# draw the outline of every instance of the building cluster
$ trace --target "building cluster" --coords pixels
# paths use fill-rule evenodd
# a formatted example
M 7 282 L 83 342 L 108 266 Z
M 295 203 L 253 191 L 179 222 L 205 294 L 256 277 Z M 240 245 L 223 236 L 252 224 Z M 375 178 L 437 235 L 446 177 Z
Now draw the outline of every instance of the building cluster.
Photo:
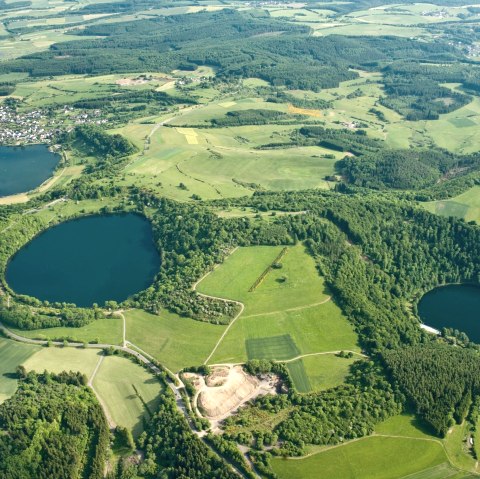
M 427 17 L 431 17 L 441 19 L 448 18 L 449 14 L 447 10 L 441 9 L 443 10 L 437 10 L 423 11 L 420 15 Z
M 49 114 L 47 111 L 39 109 L 26 112 L 17 110 L 8 105 L 0 104 L 0 144 L 5 145 L 12 145 L 34 143 L 50 143 L 53 137 L 60 132 L 75 125 L 86 124 L 103 124 L 109 121 L 103 117 L 101 110 L 94 110 L 87 112 L 79 112 L 68 106 L 63 107 L 64 117 Z
M 42 110 L 35 110 L 25 113 L 19 113 L 16 110 L 4 105 L 0 105 L 0 144 L 7 144 L 38 143 L 48 143 L 55 133 L 54 128 L 47 126 L 46 115 Z

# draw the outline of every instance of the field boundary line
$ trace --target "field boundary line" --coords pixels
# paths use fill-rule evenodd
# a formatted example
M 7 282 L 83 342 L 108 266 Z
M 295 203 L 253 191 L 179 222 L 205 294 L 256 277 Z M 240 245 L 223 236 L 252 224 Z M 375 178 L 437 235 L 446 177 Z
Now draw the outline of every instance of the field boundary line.
M 281 261 L 288 251 L 288 247 L 284 247 L 280 252 L 264 271 L 261 274 L 255 281 L 249 289 L 248 292 L 254 292 L 257 288 L 264 281 L 268 274 L 273 268 L 275 264 L 279 263 Z
M 255 317 L 272 315 L 284 312 L 298 311 L 299 310 L 307 309 L 321 305 L 326 303 L 330 301 L 333 297 L 329 296 L 328 297 L 321 301 L 321 302 L 309 304 L 292 308 L 262 313 L 257 313 L 249 315 L 244 316 L 244 318 L 250 318 Z

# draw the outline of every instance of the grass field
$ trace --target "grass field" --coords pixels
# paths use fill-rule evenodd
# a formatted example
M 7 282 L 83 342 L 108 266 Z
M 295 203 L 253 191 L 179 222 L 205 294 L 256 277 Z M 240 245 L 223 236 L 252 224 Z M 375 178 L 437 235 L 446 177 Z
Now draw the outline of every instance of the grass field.
M 31 370 L 41 373 L 45 370 L 54 373 L 59 373 L 63 371 L 78 371 L 90 378 L 94 371 L 101 354 L 100 350 L 64 347 L 44 347 L 39 349 L 36 353 L 27 359 L 23 364 L 28 371 Z
M 205 199 L 242 196 L 252 193 L 253 189 L 245 185 L 252 184 L 274 190 L 316 188 L 328 188 L 329 184 L 323 179 L 334 172 L 334 162 L 342 156 L 320 147 L 304 147 L 269 150 L 257 150 L 257 146 L 275 141 L 286 141 L 294 126 L 266 125 L 261 128 L 250 126 L 230 128 L 169 128 L 163 127 L 153 130 L 154 125 L 142 125 L 134 124 L 118 130 L 137 145 L 142 150 L 125 169 L 121 184 L 129 185 L 140 182 L 153 189 L 160 194 L 181 200 L 188 200 L 194 193 Z M 201 117 L 204 107 L 192 109 L 191 114 L 195 113 Z M 334 158 L 324 158 L 325 153 L 334 153 Z M 178 121 L 180 125 L 188 119 L 181 116 Z M 217 105 L 224 113 L 230 110 Z M 181 182 L 186 186 L 186 190 L 178 187 Z
M 312 391 L 312 387 L 304 365 L 304 361 L 301 359 L 286 364 L 290 375 L 292 378 L 295 387 L 298 392 L 302 393 L 306 393 Z
M 173 371 L 177 371 L 184 367 L 202 364 L 225 329 L 225 326 L 215 325 L 186 318 L 164 311 L 158 316 L 147 313 L 141 310 L 131 310 L 124 313 L 127 321 L 127 339 L 154 357 Z
M 266 357 L 270 359 L 290 359 L 302 354 L 344 349 L 359 350 L 356 335 L 348 322 L 334 302 L 330 300 L 322 278 L 318 275 L 313 258 L 306 253 L 301 245 L 290 248 L 281 260 L 282 268 L 270 270 L 263 282 L 252 292 L 248 291 L 256 280 L 275 259 L 283 247 L 256 247 L 240 248 L 198 285 L 198 290 L 203 293 L 237 300 L 245 303 L 245 310 L 243 314 L 231 328 L 211 359 L 211 363 L 232 362 L 243 362 L 254 357 Z M 282 276 L 286 276 L 287 280 L 283 282 L 279 281 Z
M 95 341 L 99 343 L 110 344 L 121 344 L 123 335 L 123 321 L 118 318 L 109 318 L 96 320 L 84 326 L 78 328 L 64 327 L 53 328 L 33 330 L 21 330 L 11 329 L 16 333 L 25 337 L 38 339 L 51 340 L 58 340 L 68 339 L 76 342 L 91 341 Z
M 117 424 L 130 428 L 137 437 L 143 430 L 143 418 L 148 419 L 150 412 L 154 413 L 157 403 L 157 398 L 161 388 L 160 383 L 146 370 L 142 367 L 125 358 L 114 356 L 106 356 L 102 361 L 93 380 L 93 385 L 96 392 L 108 409 L 110 415 Z M 79 371 L 91 379 L 94 372 L 102 357 L 102 352 L 98 350 L 68 347 L 64 348 L 55 347 L 43 348 L 28 346 L 30 353 L 22 363 L 28 371 L 33 370 L 40 373 L 46 370 L 57 374 L 63 371 Z
M 313 479 L 319 477 L 330 479 L 461 479 L 479 477 L 474 474 L 475 464 L 472 458 L 464 453 L 460 456 L 458 444 L 462 443 L 461 437 L 457 437 L 461 427 L 456 425 L 446 439 L 441 440 L 431 435 L 423 423 L 410 414 L 403 414 L 390 418 L 376 426 L 374 435 L 335 446 L 312 446 L 308 448 L 309 455 L 304 458 L 294 459 L 284 459 L 276 458 L 272 460 L 272 467 L 280 479 Z
M 348 375 L 350 366 L 353 362 L 359 360 L 359 355 L 352 358 L 342 358 L 332 354 L 309 356 L 302 359 L 303 366 L 310 383 L 311 389 L 316 391 L 325 390 L 339 385 L 343 383 L 346 376 Z
M 13 395 L 17 387 L 17 381 L 14 376 L 16 371 L 16 368 L 27 360 L 31 356 L 35 354 L 40 348 L 35 346 L 24 344 L 1 338 L 0 339 L 0 403 L 1 403 Z
M 416 440 L 401 438 L 369 437 L 338 447 L 334 447 L 304 459 L 276 459 L 272 460 L 273 469 L 280 479 L 317 479 L 321 470 L 321 478 L 330 479 L 399 479 L 414 473 L 444 465 L 447 461 L 444 450 L 440 444 L 426 440 Z
M 241 301 L 245 304 L 245 317 L 255 314 L 270 313 L 274 311 L 284 311 L 293 308 L 316 304 L 327 299 L 328 295 L 323 279 L 318 273 L 313 258 L 305 252 L 304 247 L 300 245 L 289 247 L 287 252 L 281 260 L 282 269 L 271 269 L 263 281 L 253 292 L 249 292 L 250 288 L 261 275 L 272 263 L 284 247 L 257 246 L 237 249 L 221 266 L 217 268 L 199 284 L 197 288 L 199 292 Z M 288 279 L 284 282 L 278 281 L 284 276 Z
M 245 344 L 248 359 L 275 359 L 279 360 L 288 359 L 300 355 L 300 352 L 291 336 L 288 334 L 283 335 L 263 337 L 259 338 L 252 338 L 246 339 Z
M 480 186 L 475 186 L 458 196 L 448 200 L 442 200 L 421 204 L 430 212 L 443 216 L 453 216 L 465 219 L 467 221 L 475 221 L 480 224 Z
M 126 427 L 132 430 L 134 437 L 138 436 L 143 430 L 144 418 L 146 422 L 155 412 L 158 405 L 159 394 L 161 390 L 161 383 L 142 367 L 125 358 L 114 356 L 107 356 L 102 362 L 94 379 L 93 384 L 96 391 L 102 398 L 116 424 Z

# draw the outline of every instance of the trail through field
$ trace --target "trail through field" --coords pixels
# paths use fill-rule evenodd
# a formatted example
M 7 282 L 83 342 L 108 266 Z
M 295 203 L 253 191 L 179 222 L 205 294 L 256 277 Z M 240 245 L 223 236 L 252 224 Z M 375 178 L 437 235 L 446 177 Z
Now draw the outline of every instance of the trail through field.
M 101 355 L 93 372 L 87 384 L 92 390 L 95 394 L 103 410 L 108 423 L 111 430 L 114 430 L 117 426 L 110 413 L 106 405 L 103 400 L 103 399 L 93 386 L 93 382 L 100 367 L 105 357 L 104 355 Z
M 264 316 L 274 315 L 285 312 L 299 311 L 300 310 L 312 308 L 326 303 L 330 301 L 331 300 L 331 296 L 329 296 L 320 302 L 310 304 L 296 307 L 263 313 L 258 313 L 244 316 L 244 318 L 248 318 Z
M 314 356 L 338 354 L 342 352 L 349 353 L 359 356 L 363 358 L 368 358 L 368 356 L 364 354 L 349 350 L 340 350 L 336 351 L 320 352 L 303 354 L 293 358 L 286 360 L 279 360 L 274 362 L 281 363 L 290 363 L 303 358 L 308 357 Z

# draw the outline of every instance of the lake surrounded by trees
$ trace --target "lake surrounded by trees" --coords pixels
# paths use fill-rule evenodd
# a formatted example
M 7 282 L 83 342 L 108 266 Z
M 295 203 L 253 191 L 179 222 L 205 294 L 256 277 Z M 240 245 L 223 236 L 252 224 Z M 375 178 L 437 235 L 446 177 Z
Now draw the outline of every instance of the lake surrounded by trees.
M 47 146 L 38 144 L 23 147 L 5 146 L 0 146 L 0 197 L 26 192 L 34 189 L 51 177 L 60 160 L 60 156 L 50 151 Z
M 418 307 L 419 316 L 424 324 L 440 330 L 444 327 L 456 329 L 465 332 L 470 339 L 476 343 L 480 343 L 480 288 L 473 285 L 450 285 L 437 288 L 425 294 L 420 301 Z
M 16 292 L 52 302 L 65 302 L 74 303 L 78 306 L 90 306 L 94 303 L 101 305 L 108 300 L 123 301 L 133 294 L 149 287 L 160 267 L 160 260 L 158 252 L 154 244 L 151 225 L 148 220 L 138 214 L 127 214 L 101 215 L 90 216 L 65 222 L 46 230 L 21 249 L 11 260 L 7 266 L 6 279 L 10 287 Z

